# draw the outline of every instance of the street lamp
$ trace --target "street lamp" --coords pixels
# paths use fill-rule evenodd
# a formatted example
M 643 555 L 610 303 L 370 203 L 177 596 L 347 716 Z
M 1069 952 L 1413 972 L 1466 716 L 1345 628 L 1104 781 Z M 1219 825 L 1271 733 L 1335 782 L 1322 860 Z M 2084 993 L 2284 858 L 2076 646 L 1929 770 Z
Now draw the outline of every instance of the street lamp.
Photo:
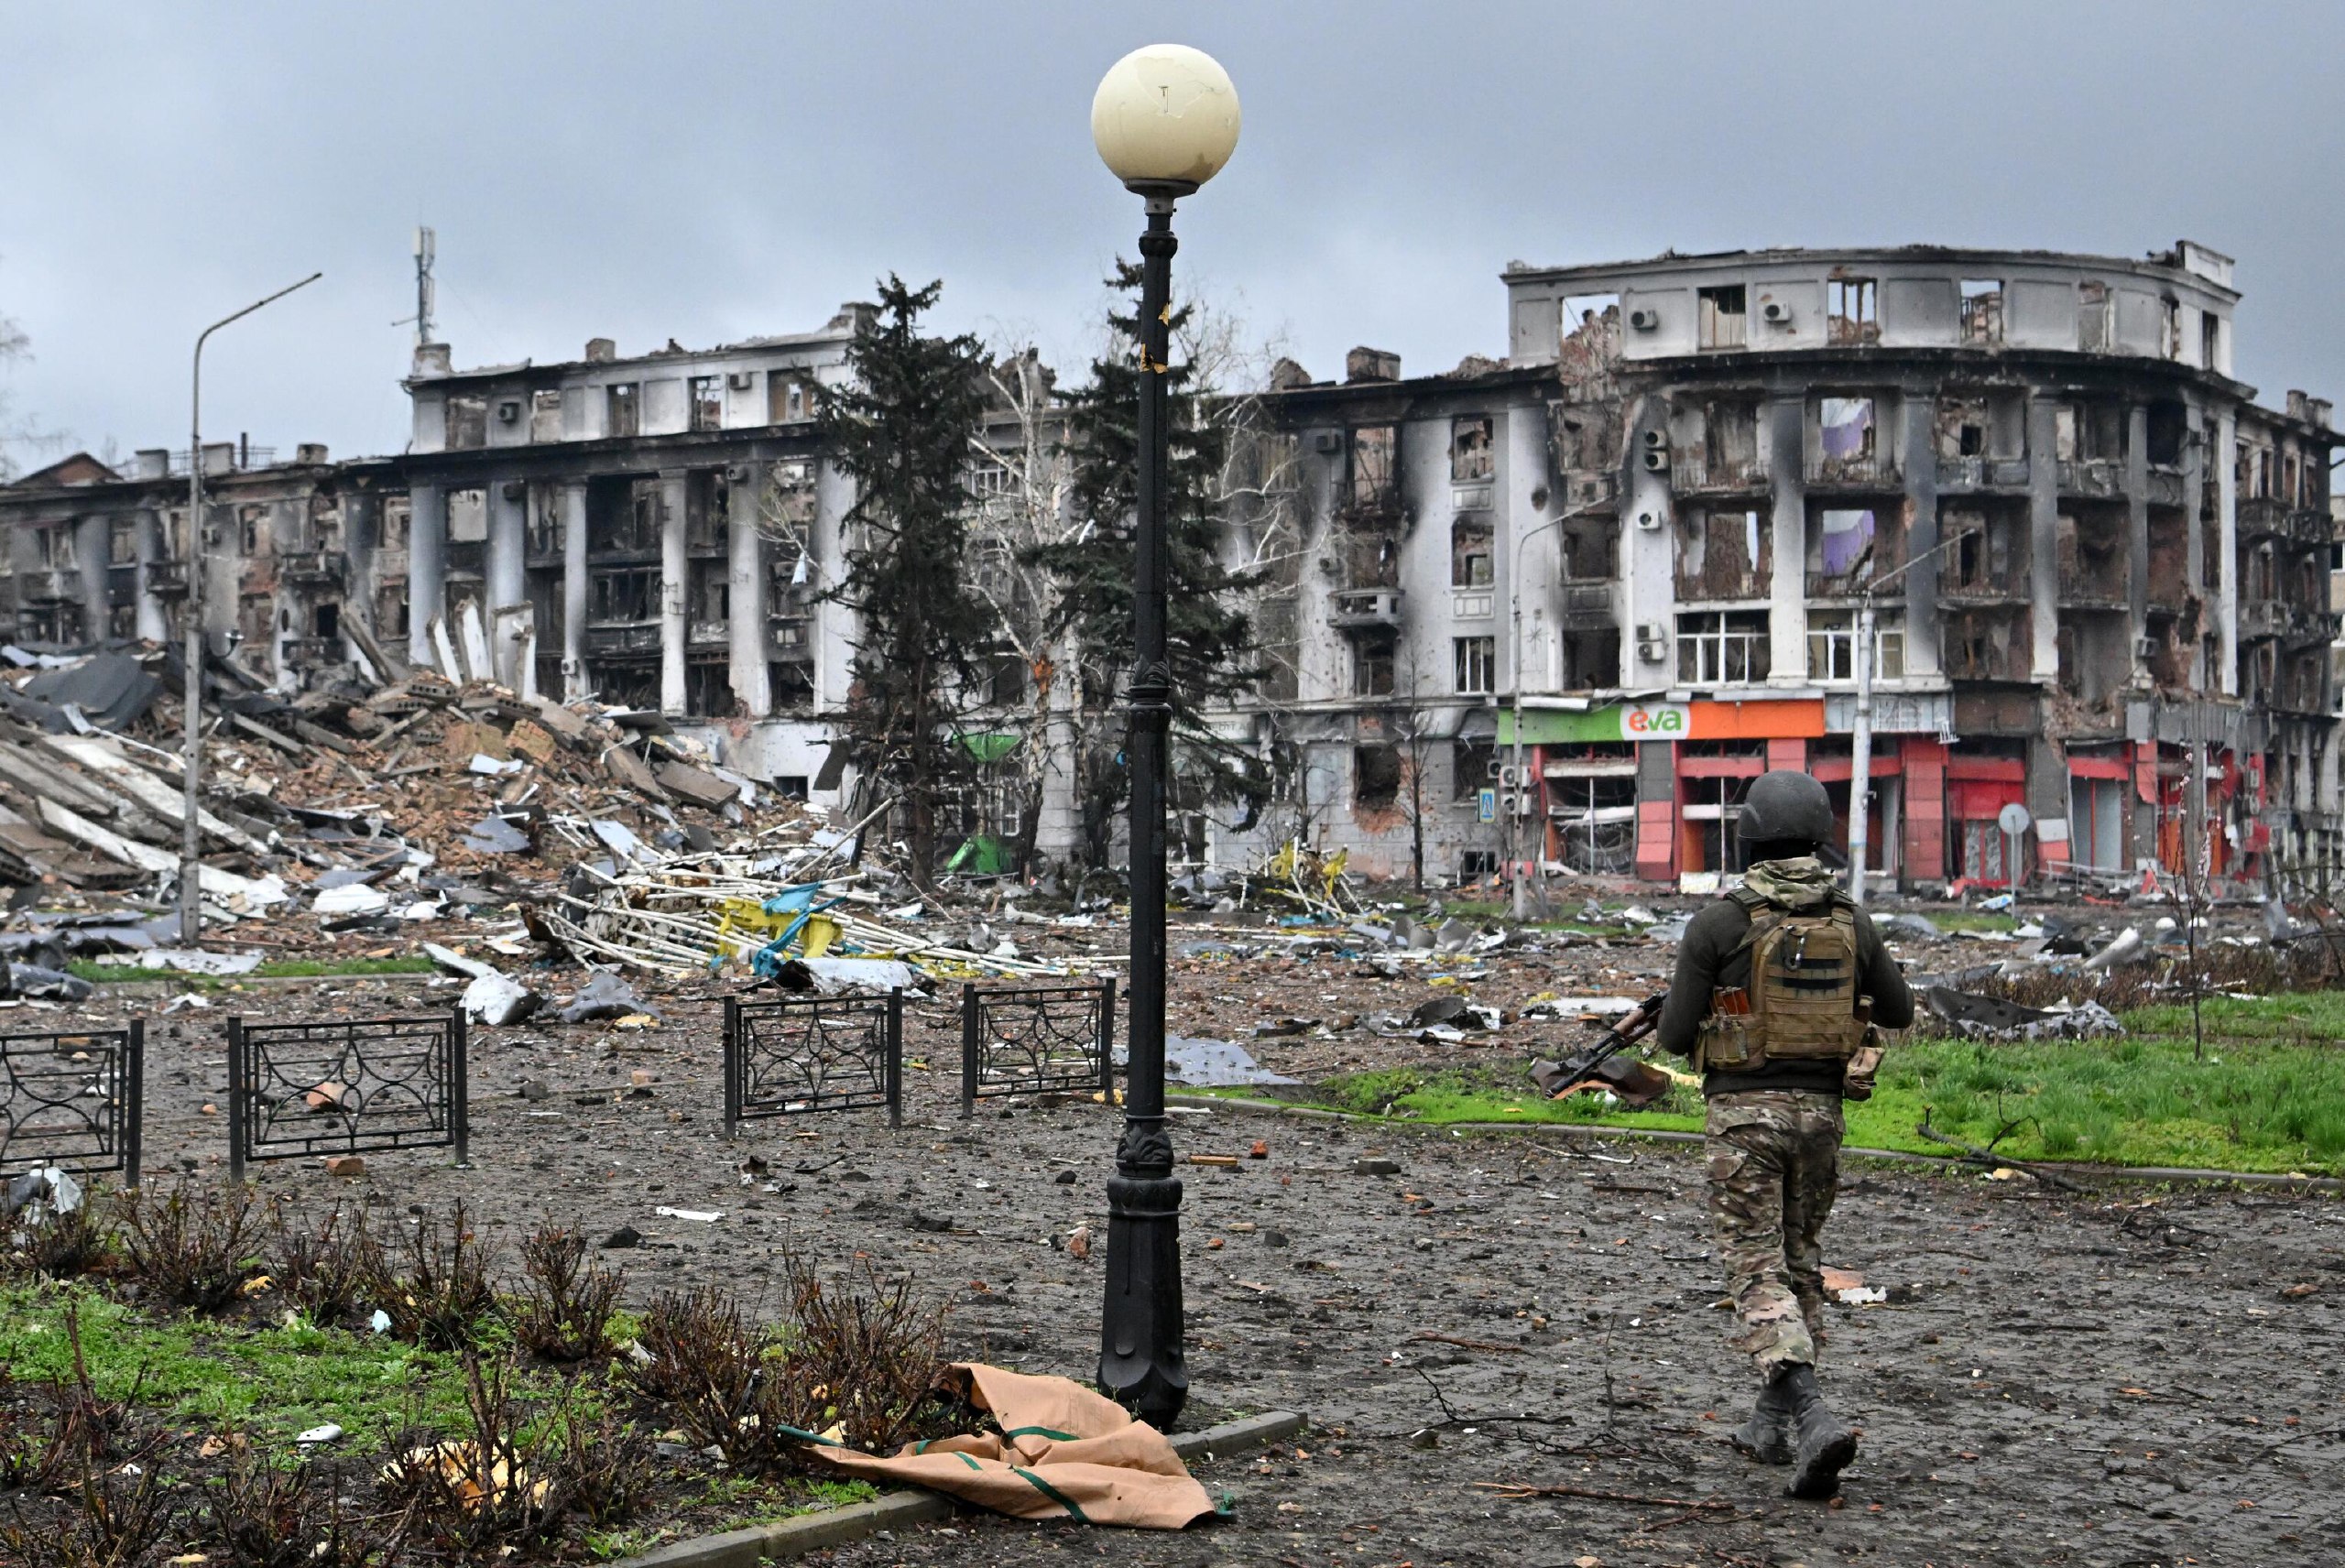
M 322 272 L 316 272 L 211 324 L 197 338 L 192 357 L 189 517 L 183 541 L 188 569 L 188 586 L 183 615 L 183 829 L 180 873 L 179 943 L 183 949 L 196 946 L 201 932 L 201 839 L 200 812 L 201 734 L 201 688 L 203 651 L 202 447 L 201 434 L 201 367 L 203 344 L 214 332 L 322 278 Z
M 1096 93 L 1091 115 L 1094 142 L 1110 171 L 1144 201 L 1140 387 L 1137 423 L 1136 558 L 1134 586 L 1134 678 L 1127 693 L 1129 769 L 1130 916 L 1129 1061 L 1124 1124 L 1111 1181 L 1099 1386 L 1141 1418 L 1165 1429 L 1177 1418 L 1187 1394 L 1178 1244 L 1181 1184 L 1174 1176 L 1164 1105 L 1167 745 L 1174 695 L 1166 648 L 1165 399 L 1173 207 L 1224 167 L 1239 136 L 1239 106 L 1228 76 L 1213 58 L 1183 45 L 1154 45 L 1132 51 L 1109 68 Z
M 1876 626 L 1874 594 L 1910 571 L 1959 543 L 1964 535 L 1958 533 L 1887 573 L 1868 582 L 1862 588 L 1853 653 L 1856 681 L 1854 716 L 1851 731 L 1851 771 L 1849 842 L 1850 898 L 1860 907 L 1866 901 L 1867 862 L 1869 858 L 1872 697 Z
M 1522 729 L 1522 613 L 1521 596 L 1522 548 L 1532 539 L 1589 510 L 1597 503 L 1591 502 L 1568 508 L 1559 515 L 1515 538 L 1509 584 L 1511 627 L 1510 672 L 1512 693 L 1512 786 L 1509 795 L 1506 842 L 1510 848 L 1512 918 L 1519 923 L 1529 918 L 1521 815 L 1525 787 Z M 1539 848 L 1543 852 L 1544 837 L 1543 830 Z

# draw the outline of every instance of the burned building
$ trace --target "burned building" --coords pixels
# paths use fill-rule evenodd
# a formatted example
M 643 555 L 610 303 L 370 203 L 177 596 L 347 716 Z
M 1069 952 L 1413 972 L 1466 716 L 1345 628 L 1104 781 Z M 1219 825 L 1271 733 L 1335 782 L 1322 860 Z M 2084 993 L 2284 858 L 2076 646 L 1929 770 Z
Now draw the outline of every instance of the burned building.
M 1343 382 L 1288 387 L 1272 400 L 1303 449 L 1302 569 L 1291 575 L 1298 691 L 1250 715 L 1306 758 L 1280 831 L 1299 825 L 1383 870 L 1401 870 L 1422 836 L 1431 868 L 1467 877 L 1495 868 L 1510 806 L 1521 813 L 1528 853 L 1576 870 L 1696 881 L 1737 868 L 1732 826 L 1744 783 L 1771 767 L 1812 772 L 1847 811 L 1857 659 L 1874 671 L 1871 870 L 1895 882 L 2001 884 L 2042 868 L 2124 875 L 2199 853 L 2219 877 L 2339 855 L 2328 566 L 2329 405 L 2296 392 L 2269 409 L 2232 376 L 2232 262 L 2187 241 L 2142 259 L 1930 248 L 1753 252 L 1506 273 L 1510 357 L 1416 380 L 1364 350 Z M 1521 699 L 1526 788 L 1501 787 Z M 2012 802 L 2028 808 L 2031 832 L 2007 841 L 1997 818 Z M 1867 596 L 1877 613 L 1872 648 L 1855 646 Z

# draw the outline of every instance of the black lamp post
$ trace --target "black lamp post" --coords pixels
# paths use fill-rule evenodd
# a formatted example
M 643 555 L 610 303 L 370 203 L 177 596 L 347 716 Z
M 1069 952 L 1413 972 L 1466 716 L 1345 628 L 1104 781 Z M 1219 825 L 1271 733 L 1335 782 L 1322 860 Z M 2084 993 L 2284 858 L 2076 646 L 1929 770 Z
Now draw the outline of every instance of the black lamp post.
M 1146 1421 L 1169 1429 L 1188 1395 L 1177 1225 L 1183 1186 L 1174 1176 L 1164 1104 L 1167 746 L 1174 695 L 1166 647 L 1165 398 L 1173 207 L 1225 165 L 1238 139 L 1240 112 L 1229 78 L 1209 56 L 1182 46 L 1159 45 L 1134 51 L 1112 66 L 1097 90 L 1091 114 L 1095 142 L 1109 169 L 1145 202 L 1138 450 L 1133 681 L 1129 691 L 1130 913 L 1129 1062 L 1123 1128 L 1111 1181 L 1099 1386 Z

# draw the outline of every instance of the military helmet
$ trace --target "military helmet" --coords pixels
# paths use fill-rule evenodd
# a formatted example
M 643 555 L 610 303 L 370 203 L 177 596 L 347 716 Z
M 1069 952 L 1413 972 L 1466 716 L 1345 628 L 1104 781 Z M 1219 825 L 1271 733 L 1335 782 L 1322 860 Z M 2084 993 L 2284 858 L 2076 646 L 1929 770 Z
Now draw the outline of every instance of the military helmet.
M 1837 828 L 1827 792 L 1821 781 L 1804 772 L 1779 770 L 1767 772 L 1752 781 L 1744 797 L 1738 820 L 1738 839 L 1744 844 L 1794 841 L 1823 844 L 1835 839 Z

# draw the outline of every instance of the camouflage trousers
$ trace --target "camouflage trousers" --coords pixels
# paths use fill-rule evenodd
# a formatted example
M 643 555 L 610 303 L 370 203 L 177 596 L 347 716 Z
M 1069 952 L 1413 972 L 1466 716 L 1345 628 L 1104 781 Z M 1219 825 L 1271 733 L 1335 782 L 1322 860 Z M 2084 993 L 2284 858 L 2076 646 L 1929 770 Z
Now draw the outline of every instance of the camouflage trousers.
M 1763 1380 L 1785 1366 L 1816 1363 L 1824 1328 L 1821 1234 L 1836 1196 L 1838 1155 L 1843 1136 L 1842 1102 L 1838 1094 L 1770 1090 L 1720 1094 L 1709 1099 L 1706 1125 L 1709 1203 L 1718 1258 L 1727 1271 L 1735 1327 L 1729 1343 L 1751 1357 Z

